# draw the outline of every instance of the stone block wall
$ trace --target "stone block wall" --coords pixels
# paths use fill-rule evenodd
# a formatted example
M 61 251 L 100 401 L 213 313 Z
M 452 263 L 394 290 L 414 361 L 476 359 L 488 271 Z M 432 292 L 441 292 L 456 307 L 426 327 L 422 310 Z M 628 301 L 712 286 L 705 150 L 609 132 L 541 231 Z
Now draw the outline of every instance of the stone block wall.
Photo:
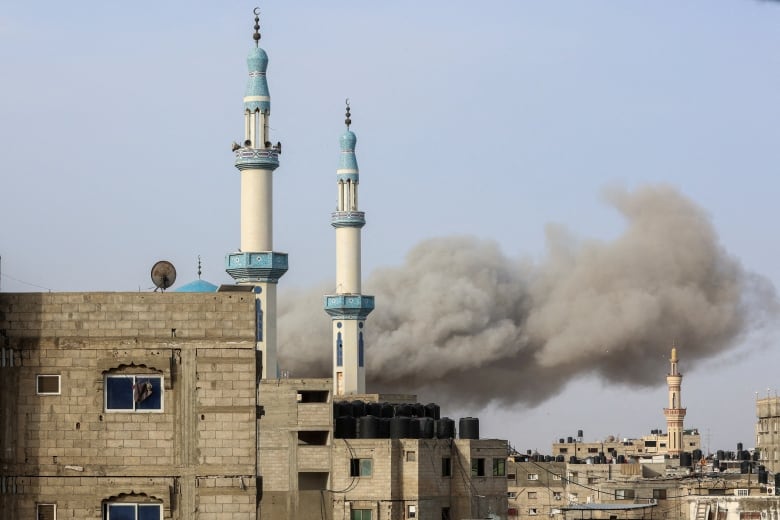
M 176 293 L 29 293 L 0 295 L 0 406 L 2 426 L 0 478 L 15 484 L 0 495 L 0 520 L 25 517 L 39 502 L 56 503 L 59 518 L 102 518 L 104 501 L 162 502 L 165 519 L 255 519 L 256 504 L 256 389 L 255 312 L 253 295 L 233 293 L 180 294 Z M 106 375 L 162 377 L 160 411 L 110 411 L 105 408 Z M 36 391 L 36 375 L 59 375 L 60 393 L 40 396 Z

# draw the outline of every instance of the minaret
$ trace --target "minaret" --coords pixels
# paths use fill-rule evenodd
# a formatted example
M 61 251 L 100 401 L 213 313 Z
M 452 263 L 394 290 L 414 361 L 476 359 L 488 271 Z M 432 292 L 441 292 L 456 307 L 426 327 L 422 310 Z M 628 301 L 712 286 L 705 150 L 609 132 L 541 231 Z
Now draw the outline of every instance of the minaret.
M 340 139 L 341 153 L 339 166 L 337 170 L 337 206 L 331 217 L 331 225 L 336 229 L 336 295 L 325 295 L 325 310 L 332 318 L 334 395 L 365 394 L 364 342 L 365 319 L 374 308 L 374 296 L 361 295 L 361 229 L 365 224 L 365 213 L 358 210 L 358 196 L 359 172 L 355 154 L 356 135 L 349 129 L 351 124 L 350 107 L 347 99 L 345 124 L 347 129 Z
M 276 289 L 278 280 L 288 269 L 287 253 L 273 252 L 272 233 L 273 172 L 278 167 L 281 144 L 271 145 L 269 133 L 270 99 L 266 75 L 268 56 L 259 45 L 260 36 L 258 10 L 255 9 L 254 41 L 256 46 L 251 50 L 247 59 L 249 76 L 244 103 L 244 118 L 245 136 L 242 145 L 234 143 L 235 165 L 240 172 L 241 180 L 241 239 L 239 252 L 226 254 L 226 271 L 241 285 L 254 286 L 257 315 L 256 335 L 257 349 L 262 355 L 262 379 L 277 378 L 276 341 Z
M 667 421 L 668 445 L 668 453 L 673 456 L 678 456 L 684 451 L 683 440 L 683 426 L 686 409 L 681 407 L 681 388 L 682 374 L 679 373 L 678 368 L 677 349 L 672 347 L 670 362 L 670 372 L 667 376 L 669 406 L 663 410 Z

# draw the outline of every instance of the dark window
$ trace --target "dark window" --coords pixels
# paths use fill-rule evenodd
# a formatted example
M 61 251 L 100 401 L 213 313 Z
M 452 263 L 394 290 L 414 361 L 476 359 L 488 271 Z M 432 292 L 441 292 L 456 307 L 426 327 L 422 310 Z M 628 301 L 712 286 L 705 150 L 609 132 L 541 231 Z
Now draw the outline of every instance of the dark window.
M 56 504 L 37 504 L 37 520 L 56 520 Z
M 646 440 L 644 444 L 645 447 L 655 447 L 657 446 L 657 442 L 654 440 Z
M 666 499 L 667 495 L 667 490 L 665 489 L 653 489 L 653 498 L 656 499 Z
M 113 503 L 110 503 L 106 505 L 105 514 L 105 520 L 162 520 L 162 508 L 160 504 Z
M 327 390 L 318 391 L 316 390 L 299 390 L 298 393 L 298 399 L 297 397 L 299 403 L 326 403 L 328 400 L 328 396 L 329 394 Z
M 341 332 L 337 332 L 337 358 L 336 363 L 338 367 L 343 366 L 343 347 L 342 336 Z
M 493 470 L 492 472 L 493 476 L 498 476 L 502 477 L 506 475 L 505 467 L 506 465 L 506 460 L 502 458 L 495 458 L 492 462 L 493 466 Z
M 359 367 L 363 367 L 364 365 L 364 344 L 363 333 L 361 332 L 359 333 L 358 350 L 358 361 Z
M 139 412 L 162 411 L 162 397 L 163 385 L 161 376 L 147 375 L 108 375 L 105 380 L 105 407 L 107 411 L 134 411 Z
M 298 445 L 315 445 L 322 446 L 327 445 L 329 432 L 327 431 L 298 431 Z
M 451 520 L 450 507 L 442 507 L 441 512 L 441 520 Z
M 372 520 L 372 511 L 369 509 L 352 509 L 351 511 L 350 520 Z
M 60 388 L 60 375 L 36 375 L 36 392 L 40 395 L 59 395 L 61 391 Z
M 450 457 L 443 457 L 442 460 L 442 477 L 451 477 L 452 474 L 451 459 Z
M 476 458 L 472 459 L 471 476 L 474 477 L 485 477 L 485 458 Z
M 587 450 L 588 453 L 598 453 L 598 448 L 596 447 L 589 447 Z
M 366 477 L 372 475 L 372 459 L 362 459 L 354 458 L 350 460 L 350 476 L 355 477 Z

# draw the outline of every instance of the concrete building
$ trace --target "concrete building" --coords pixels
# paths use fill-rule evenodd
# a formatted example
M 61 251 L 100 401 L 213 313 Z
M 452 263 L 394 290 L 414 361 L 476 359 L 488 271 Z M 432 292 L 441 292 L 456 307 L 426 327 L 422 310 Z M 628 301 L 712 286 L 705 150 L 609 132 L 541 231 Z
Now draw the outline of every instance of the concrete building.
M 772 397 L 767 397 L 756 400 L 756 412 L 758 420 L 756 427 L 756 447 L 759 452 L 760 462 L 765 465 L 767 469 L 773 473 L 780 473 L 780 398 L 776 396 Z
M 374 298 L 360 294 L 360 230 L 365 220 L 357 205 L 358 172 L 348 114 L 338 172 L 339 202 L 331 221 L 337 229 L 337 294 L 326 297 L 326 308 L 333 319 L 334 379 L 280 379 L 276 359 L 276 282 L 288 270 L 287 254 L 273 251 L 273 173 L 279 165 L 280 143 L 272 146 L 269 135 L 270 99 L 266 76 L 268 57 L 259 45 L 259 18 L 255 16 L 254 46 L 248 57 L 249 79 L 243 107 L 244 141 L 233 146 L 241 179 L 241 248 L 226 255 L 226 270 L 237 284 L 218 287 L 199 280 L 183 287 L 182 292 L 108 293 L 0 294 L 0 520 L 73 518 L 103 520 L 224 520 L 349 518 L 354 520 L 506 518 L 506 441 L 480 439 L 472 421 L 458 439 L 453 425 L 433 430 L 434 417 L 422 417 L 419 404 L 393 418 L 398 425 L 425 424 L 426 429 L 390 434 L 357 426 L 364 423 L 390 424 L 375 416 L 335 416 L 334 393 L 367 402 L 392 402 L 409 408 L 416 396 L 365 394 L 362 329 Z M 340 419 L 352 425 L 352 431 L 337 431 Z

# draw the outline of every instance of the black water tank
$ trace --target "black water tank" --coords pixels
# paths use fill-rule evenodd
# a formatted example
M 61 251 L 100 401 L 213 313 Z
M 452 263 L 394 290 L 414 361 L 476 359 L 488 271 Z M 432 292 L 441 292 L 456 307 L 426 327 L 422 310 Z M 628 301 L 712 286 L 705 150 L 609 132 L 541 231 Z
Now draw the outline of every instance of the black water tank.
M 775 473 L 774 477 L 775 489 L 775 496 L 780 495 L 780 473 Z
M 762 469 L 759 469 L 758 474 L 758 483 L 761 484 L 767 484 L 768 482 L 768 472 Z
M 755 450 L 752 455 L 752 460 L 756 462 L 760 460 L 760 452 L 757 450 Z
M 581 438 L 582 436 L 583 438 L 583 430 L 578 430 L 577 435 L 577 437 Z
M 420 424 L 420 438 L 425 439 L 430 439 L 434 438 L 435 432 L 434 419 L 430 417 L 423 417 L 418 419 Z
M 352 439 L 356 438 L 357 429 L 355 417 L 350 416 L 342 416 L 335 419 L 334 437 L 339 438 Z
M 569 463 L 572 464 L 577 464 L 578 462 L 577 456 L 571 455 L 569 459 Z
M 400 404 L 395 406 L 395 416 L 411 417 L 413 412 L 412 407 L 408 404 Z
M 682 452 L 680 455 L 680 467 L 691 467 L 692 465 L 692 454 L 688 452 Z
M 725 452 L 722 450 L 718 450 L 716 453 L 716 459 L 720 461 L 725 460 Z
M 366 415 L 365 403 L 360 400 L 355 400 L 351 402 L 352 408 L 352 415 L 357 418 Z
M 564 455 L 558 455 L 555 457 L 555 461 L 558 462 L 565 462 L 565 458 Z
M 466 417 L 464 418 L 460 418 L 459 423 L 459 439 L 479 439 L 479 418 Z
M 396 416 L 390 419 L 390 423 L 389 434 L 391 439 L 396 439 L 409 438 L 409 432 L 410 418 L 406 416 L 400 416 L 396 415 Z
M 372 415 L 376 417 L 381 417 L 381 404 L 377 402 L 370 402 L 366 404 L 366 415 Z
M 751 459 L 751 455 L 749 451 L 747 450 L 743 450 L 741 453 L 741 460 L 746 461 L 750 461 Z
M 697 462 L 702 459 L 702 451 L 699 449 L 694 449 L 692 453 L 692 457 L 693 461 Z
M 420 422 L 420 418 L 416 417 L 411 417 L 409 425 L 409 431 L 408 438 L 415 439 L 419 439 L 421 433 Z
M 737 452 L 739 452 L 743 451 L 743 444 L 740 442 L 738 442 L 737 445 Z
M 358 429 L 358 438 L 363 439 L 374 439 L 379 438 L 379 421 L 378 417 L 371 415 L 366 415 L 357 419 Z
M 740 464 L 740 473 L 743 474 L 748 474 L 750 471 L 750 462 L 745 460 L 742 460 Z
M 386 439 L 390 437 L 390 418 L 382 417 L 381 416 L 379 424 L 379 438 Z
M 425 406 L 425 416 L 436 420 L 440 419 L 440 406 L 434 403 L 430 403 Z
M 720 472 L 725 472 L 727 468 L 727 464 L 723 463 L 721 463 L 718 468 Z
M 619 455 L 617 455 L 617 463 L 620 464 L 624 464 L 626 461 L 625 456 L 621 454 Z
M 567 437 L 567 443 L 573 443 L 573 437 Z
M 455 437 L 455 425 L 454 421 L 448 417 L 444 417 L 434 422 L 435 424 L 436 438 L 441 439 L 451 439 Z
M 559 441 L 560 444 L 563 444 L 565 440 L 564 438 L 560 438 Z
M 381 404 L 381 417 L 388 418 L 390 418 L 394 416 L 395 411 L 394 406 L 386 402 Z
M 338 401 L 334 403 L 334 418 L 346 416 L 352 416 L 352 407 L 350 402 L 346 401 Z
M 544 462 L 552 462 L 555 460 L 553 456 L 549 455 L 546 455 L 544 458 Z
M 425 407 L 423 404 L 419 403 L 414 403 L 412 406 L 412 410 L 413 416 L 420 417 L 426 416 L 425 415 Z

